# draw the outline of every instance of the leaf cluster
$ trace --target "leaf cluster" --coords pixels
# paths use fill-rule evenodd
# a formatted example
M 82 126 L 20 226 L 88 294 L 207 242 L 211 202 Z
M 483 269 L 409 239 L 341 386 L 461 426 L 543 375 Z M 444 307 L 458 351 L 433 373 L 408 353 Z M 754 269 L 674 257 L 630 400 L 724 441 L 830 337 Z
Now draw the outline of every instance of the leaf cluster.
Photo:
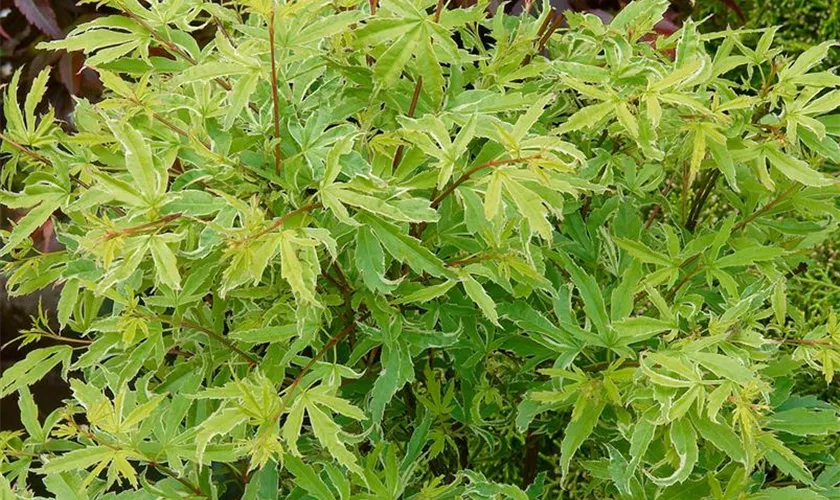
M 3 435 L 0 492 L 31 497 L 38 480 L 57 498 L 558 498 L 566 487 L 576 496 L 628 498 L 832 498 L 839 494 L 838 406 L 794 390 L 795 378 L 814 373 L 831 384 L 839 361 L 840 326 L 834 313 L 815 326 L 787 298 L 801 262 L 836 230 L 840 216 L 836 167 L 840 152 L 840 76 L 815 69 L 835 47 L 828 41 L 790 58 L 774 47 L 774 29 L 751 45 L 742 31 L 701 34 L 690 20 L 675 35 L 648 40 L 668 1 L 633 1 L 606 26 L 597 16 L 571 13 L 563 30 L 544 9 L 538 17 L 487 16 L 485 3 L 453 11 L 432 0 L 235 2 L 105 0 L 122 14 L 99 17 L 44 47 L 84 52 L 106 87 L 103 101 L 78 100 L 72 133 L 64 131 L 51 113 L 36 115 L 47 77 L 43 74 L 19 103 L 16 77 L 6 92 L 2 205 L 29 212 L 1 237 L 10 293 L 23 294 L 60 283 L 59 332 L 33 332 L 65 343 L 37 350 L 0 376 L 0 397 L 18 392 L 26 432 Z M 51 415 L 39 416 L 27 387 L 58 366 L 71 383 L 73 398 Z M 64 251 L 44 254 L 31 247 L 30 233 L 52 219 Z M 195 40 L 209 29 L 216 34 L 206 45 Z

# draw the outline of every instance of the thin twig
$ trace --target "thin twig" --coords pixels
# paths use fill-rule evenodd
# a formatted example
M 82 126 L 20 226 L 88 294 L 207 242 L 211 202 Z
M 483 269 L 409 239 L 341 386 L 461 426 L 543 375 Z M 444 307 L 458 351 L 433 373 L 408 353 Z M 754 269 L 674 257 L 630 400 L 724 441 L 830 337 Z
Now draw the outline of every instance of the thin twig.
M 556 11 L 554 8 L 551 8 L 549 12 L 538 29 L 536 34 L 537 46 L 537 52 L 541 50 L 540 43 L 546 30 L 548 29 L 550 24 L 554 18 Z M 533 54 L 526 55 L 521 64 L 521 66 L 526 66 L 531 62 Z
M 286 214 L 274 221 L 271 225 L 264 229 L 232 243 L 235 245 L 239 245 L 250 240 L 256 239 L 277 229 L 290 219 L 297 215 L 311 211 L 321 207 L 321 203 L 313 203 L 303 206 Z
M 198 64 L 196 60 L 190 54 L 174 43 L 168 40 L 157 32 L 157 31 L 143 19 L 127 9 L 123 9 L 123 11 L 126 15 L 139 24 L 151 34 L 157 41 L 163 45 L 172 53 L 181 57 L 189 63 L 194 66 Z M 214 81 L 228 92 L 232 89 L 231 85 L 221 78 L 215 78 Z
M 15 149 L 23 153 L 37 161 L 45 164 L 51 167 L 51 162 L 46 158 L 38 153 L 12 140 L 7 136 L 1 133 L 0 134 L 0 140 L 1 140 L 7 143 Z
M 208 151 L 213 153 L 212 149 L 210 144 L 199 139 L 189 132 L 178 126 L 160 114 L 153 111 L 152 117 L 166 127 L 177 134 L 182 136 L 189 140 L 198 144 Z M 141 102 L 134 100 L 135 103 L 142 106 Z
M 439 22 L 442 10 L 444 6 L 445 0 L 438 0 L 437 3 L 433 19 L 434 22 L 437 23 Z
M 12 140 L 7 136 L 1 133 L 0 134 L 0 139 L 19 151 L 35 160 L 45 164 L 46 165 L 52 167 L 52 163 L 47 158 L 32 150 Z M 90 189 L 91 186 L 85 182 L 75 177 L 71 177 L 71 182 L 73 182 L 85 189 Z M 119 207 L 112 207 L 120 215 L 125 215 L 125 212 Z
M 495 254 L 486 254 L 484 255 L 474 256 L 474 257 L 452 261 L 445 264 L 448 267 L 460 267 L 471 264 L 493 259 L 497 257 Z
M 435 198 L 431 201 L 431 208 L 437 208 L 444 199 L 448 196 L 459 186 L 468 180 L 475 173 L 486 168 L 517 163 L 524 163 L 543 157 L 539 154 L 530 156 L 488 161 L 468 170 Z
M 751 222 L 770 210 L 792 193 L 800 186 L 794 185 L 788 189 L 773 200 L 765 205 L 761 208 L 733 226 L 732 231 L 733 233 L 742 229 Z M 673 287 L 669 291 L 666 297 L 667 300 L 671 300 L 679 289 L 700 272 L 703 268 L 697 268 L 688 274 Z M 680 264 L 680 268 L 685 268 L 692 262 L 700 257 L 700 254 L 696 254 Z
M 423 82 L 422 76 L 418 76 L 416 82 L 407 116 L 412 119 L 415 114 L 416 108 Z M 400 143 L 395 153 L 392 163 L 392 171 L 396 171 L 396 170 L 400 163 L 404 152 L 404 145 Z
M 198 486 L 186 479 L 180 476 L 171 469 L 156 462 L 151 461 L 147 464 L 153 468 L 177 481 L 190 490 L 197 496 L 206 497 Z
M 685 226 L 688 230 L 693 232 L 695 228 L 702 209 L 710 194 L 720 174 L 720 170 L 714 170 L 708 174 L 702 186 L 694 200 Z
M 757 210 L 740 222 L 733 226 L 733 231 L 738 231 L 751 222 L 769 211 L 800 187 L 796 184 L 794 184 L 774 199 L 766 204 L 761 209 Z
M 771 341 L 782 344 L 794 344 L 812 346 L 819 346 L 837 349 L 840 349 L 840 347 L 837 343 L 815 339 L 786 339 L 767 339 Z
M 649 214 L 646 224 L 642 233 L 647 232 L 652 225 L 655 220 L 658 216 L 662 209 L 662 204 L 656 204 Z M 670 192 L 673 184 L 669 182 L 665 189 L 662 193 L 662 197 L 667 199 L 667 197 Z
M 85 345 L 89 345 L 94 343 L 93 340 L 84 339 L 80 339 L 65 337 L 60 335 L 48 334 L 39 334 L 37 336 L 52 339 L 58 341 L 76 344 Z
M 119 236 L 130 235 L 160 226 L 165 225 L 170 222 L 184 216 L 180 213 L 175 213 L 163 217 L 154 221 L 127 228 L 119 230 L 106 232 L 104 236 L 105 239 L 112 239 Z
M 160 316 L 147 314 L 140 312 L 135 312 L 134 314 L 147 319 L 155 321 L 159 321 L 182 328 L 189 328 L 203 333 L 209 337 L 223 343 L 229 349 L 241 357 L 252 367 L 259 365 L 259 360 L 251 355 L 236 347 L 227 337 L 199 324 L 186 320 L 180 320 L 170 316 Z
M 329 339 L 329 340 L 309 361 L 291 383 L 286 387 L 284 396 L 279 409 L 275 416 L 274 420 L 278 420 L 285 410 L 291 397 L 296 389 L 300 384 L 304 376 L 309 372 L 316 362 L 320 359 L 332 348 L 357 328 L 358 324 L 363 321 L 369 316 L 370 312 L 365 310 L 358 319 L 353 319 L 340 331 Z
M 608 362 L 604 361 L 606 362 L 601 362 L 583 366 L 578 368 L 586 372 L 597 372 L 603 370 L 613 364 L 615 362 Z M 621 363 L 621 368 L 632 367 L 638 367 L 639 363 L 636 361 L 628 360 Z
M 687 206 L 689 183 L 689 168 L 687 163 L 683 163 L 682 178 L 681 201 L 681 219 L 684 227 L 687 219 Z
M 273 120 L 275 140 L 274 142 L 275 172 L 279 176 L 282 166 L 282 162 L 280 146 L 280 126 L 279 103 L 279 96 L 277 82 L 277 75 L 275 45 L 275 19 L 276 15 L 274 3 L 272 1 L 272 6 L 270 14 L 271 16 L 268 27 L 271 64 L 271 85 L 273 108 Z
M 685 275 L 675 286 L 670 289 L 666 296 L 666 300 L 671 301 L 676 294 L 687 282 L 693 278 L 700 272 L 702 268 L 698 267 Z
M 540 40 L 538 48 L 538 52 L 544 50 L 546 44 L 555 31 L 557 30 L 565 19 L 565 14 L 561 13 L 561 14 L 554 17 L 554 19 Z

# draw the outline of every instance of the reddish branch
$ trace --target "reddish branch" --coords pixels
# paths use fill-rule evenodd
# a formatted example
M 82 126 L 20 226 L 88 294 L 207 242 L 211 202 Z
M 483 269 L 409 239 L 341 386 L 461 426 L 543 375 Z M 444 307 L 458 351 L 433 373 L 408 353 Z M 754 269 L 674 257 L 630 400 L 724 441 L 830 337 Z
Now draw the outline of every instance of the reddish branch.
M 733 227 L 733 232 L 741 229 L 757 218 L 763 215 L 772 209 L 778 204 L 799 188 L 798 184 L 794 184 L 777 197 L 769 202 L 760 209 L 754 212 Z
M 282 166 L 282 161 L 280 147 L 280 128 L 279 99 L 277 81 L 277 74 L 275 48 L 275 9 L 272 3 L 271 18 L 268 25 L 269 41 L 271 64 L 271 86 L 273 106 L 273 120 L 275 140 L 274 148 L 275 164 L 275 171 L 279 176 Z
M 111 239 L 120 236 L 135 234 L 146 230 L 153 229 L 166 224 L 184 216 L 180 213 L 168 215 L 154 221 L 131 227 L 119 230 L 106 232 L 104 239 Z
M 412 98 L 408 112 L 408 117 L 413 118 L 415 114 L 416 108 L 423 82 L 422 76 L 418 76 L 415 86 Z M 402 158 L 404 150 L 404 145 L 400 144 L 397 149 L 392 162 L 392 170 L 395 172 Z
M 12 140 L 7 136 L 1 133 L 0 134 L 0 140 L 1 140 L 7 143 L 15 149 L 24 154 L 25 154 L 35 160 L 47 165 L 51 165 L 51 163 L 48 159 L 36 152 Z
M 154 38 L 165 47 L 168 51 L 181 57 L 189 63 L 194 66 L 198 64 L 196 60 L 190 54 L 174 43 L 168 40 L 161 35 L 150 25 L 146 21 L 130 11 L 124 10 L 125 14 L 136 22 L 149 32 L 152 36 Z M 228 92 L 232 89 L 231 85 L 221 78 L 215 78 L 214 81 Z
M 750 223 L 771 210 L 777 205 L 797 190 L 799 186 L 794 184 L 774 199 L 769 202 L 761 208 L 734 225 L 732 229 L 733 233 L 742 229 Z M 677 291 L 700 272 L 702 268 L 698 267 L 684 276 L 675 286 L 671 288 L 665 298 L 669 300 L 676 296 Z M 697 254 L 687 259 L 680 264 L 680 268 L 684 268 L 699 258 L 701 254 Z
M 540 51 L 544 50 L 546 44 L 555 31 L 560 27 L 565 18 L 565 14 L 555 15 L 552 11 L 552 16 L 553 20 L 545 32 L 540 39 L 538 49 Z
M 287 386 L 279 409 L 274 420 L 278 420 L 283 413 L 296 389 L 300 384 L 304 376 L 310 371 L 317 361 L 321 359 L 328 351 L 340 343 L 346 337 L 355 331 L 359 323 L 363 321 L 369 316 L 370 312 L 365 310 L 358 319 L 353 319 L 340 331 L 331 337 L 327 343 L 313 356 L 291 383 Z
M 445 0 L 438 0 L 435 11 L 433 21 L 436 23 L 438 23 L 440 19 L 441 13 L 444 6 Z
M 459 186 L 468 180 L 474 174 L 486 168 L 509 164 L 524 163 L 541 158 L 541 155 L 537 154 L 531 156 L 489 161 L 474 167 L 468 170 L 435 198 L 431 201 L 431 208 L 437 208 L 443 200 L 453 192 Z
M 258 238 L 273 231 L 281 226 L 290 219 L 300 214 L 309 212 L 321 207 L 321 203 L 312 203 L 303 206 L 284 215 L 276 220 L 268 227 L 258 232 L 236 241 L 233 245 L 238 245 L 250 240 Z
M 408 118 L 413 118 L 415 113 L 418 100 L 422 89 L 423 81 L 422 76 L 418 76 L 415 85 L 408 113 Z M 401 144 L 396 151 L 392 163 L 392 170 L 395 172 L 402 158 L 404 150 L 404 145 Z M 441 13 L 445 3 L 445 0 L 438 0 L 433 18 L 433 22 L 438 23 L 440 19 Z M 371 0 L 371 9 L 373 14 L 375 11 L 375 1 Z
M 795 344 L 811 346 L 819 346 L 838 349 L 840 345 L 833 342 L 815 339 L 770 339 L 771 341 L 776 342 L 782 344 Z
M 226 347 L 246 361 L 250 367 L 254 367 L 259 364 L 259 360 L 235 346 L 232 341 L 223 335 L 199 324 L 186 320 L 179 320 L 174 317 L 150 315 L 143 313 L 134 313 L 139 316 L 154 321 L 160 321 L 173 326 L 192 329 L 200 332 L 211 338 L 223 343 Z

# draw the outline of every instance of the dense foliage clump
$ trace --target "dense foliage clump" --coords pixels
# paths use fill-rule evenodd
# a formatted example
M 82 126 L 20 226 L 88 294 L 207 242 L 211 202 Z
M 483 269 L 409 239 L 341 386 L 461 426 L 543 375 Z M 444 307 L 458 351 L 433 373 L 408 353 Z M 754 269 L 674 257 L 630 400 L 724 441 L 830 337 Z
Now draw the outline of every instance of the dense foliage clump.
M 1 495 L 49 493 L 59 498 L 560 498 L 831 498 L 840 495 L 839 407 L 798 390 L 802 376 L 832 382 L 839 359 L 840 326 L 834 313 L 809 322 L 786 293 L 811 255 L 838 227 L 836 162 L 840 155 L 840 76 L 815 69 L 835 46 L 827 41 L 790 58 L 774 47 L 772 29 L 751 45 L 739 30 L 701 35 L 692 21 L 671 37 L 649 37 L 668 0 L 636 0 L 606 25 L 594 15 L 569 14 L 567 29 L 547 11 L 538 16 L 487 16 L 484 4 L 451 11 L 435 0 L 239 2 L 159 1 L 105 1 L 123 14 L 100 17 L 46 47 L 83 52 L 107 88 L 101 102 L 78 101 L 71 131 L 36 109 L 45 91 L 45 72 L 19 103 L 16 76 L 6 92 L 2 204 L 28 211 L 2 240 L 10 293 L 23 294 L 60 283 L 59 333 L 42 324 L 23 337 L 27 343 L 50 339 L 58 344 L 36 350 L 0 377 L 0 397 L 18 392 L 25 431 L 2 434 Z M 74 393 L 61 410 L 40 417 L 27 387 L 58 366 Z M 28 236 L 51 220 L 64 250 L 42 254 Z M 209 30 L 215 37 L 201 46 L 193 35 Z
M 745 28 L 764 28 L 774 26 L 778 27 L 777 43 L 790 53 L 800 53 L 815 45 L 827 40 L 840 38 L 840 3 L 833 0 L 737 0 L 736 4 L 743 15 L 743 20 L 738 20 L 737 13 L 721 2 L 705 0 L 696 4 L 695 18 L 704 18 L 709 15 L 713 15 L 706 25 L 720 29 L 725 28 L 727 24 L 740 25 L 742 21 Z M 840 64 L 840 53 L 832 51 L 822 63 L 825 69 Z

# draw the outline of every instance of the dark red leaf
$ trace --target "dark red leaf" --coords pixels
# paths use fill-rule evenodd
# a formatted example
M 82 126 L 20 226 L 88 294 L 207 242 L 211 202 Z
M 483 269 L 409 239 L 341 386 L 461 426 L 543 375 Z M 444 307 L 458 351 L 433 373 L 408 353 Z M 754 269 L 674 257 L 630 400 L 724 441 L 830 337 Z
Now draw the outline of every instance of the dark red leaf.
M 680 29 L 680 26 L 668 19 L 664 18 L 654 26 L 654 30 L 661 35 L 668 36 L 674 33 Z
M 64 37 L 63 33 L 57 22 L 55 13 L 52 8 L 48 0 L 14 0 L 15 5 L 31 24 L 35 26 L 46 35 L 54 39 L 59 39 Z
M 70 94 L 75 96 L 79 95 L 82 77 L 80 73 L 82 57 L 80 53 L 76 52 L 68 53 L 64 51 L 58 63 L 59 75 L 59 79 Z

